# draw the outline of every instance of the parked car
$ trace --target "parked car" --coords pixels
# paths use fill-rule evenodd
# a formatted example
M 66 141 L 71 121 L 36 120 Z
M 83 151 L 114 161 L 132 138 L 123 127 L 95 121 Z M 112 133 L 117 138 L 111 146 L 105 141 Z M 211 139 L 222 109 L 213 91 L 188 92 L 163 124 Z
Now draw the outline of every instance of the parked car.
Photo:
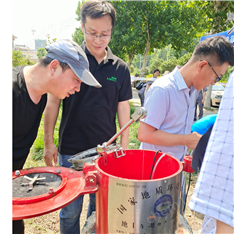
M 212 86 L 211 101 L 211 106 L 216 106 L 216 107 L 220 105 L 221 100 L 224 93 L 225 88 L 221 85 L 220 84 L 216 84 Z

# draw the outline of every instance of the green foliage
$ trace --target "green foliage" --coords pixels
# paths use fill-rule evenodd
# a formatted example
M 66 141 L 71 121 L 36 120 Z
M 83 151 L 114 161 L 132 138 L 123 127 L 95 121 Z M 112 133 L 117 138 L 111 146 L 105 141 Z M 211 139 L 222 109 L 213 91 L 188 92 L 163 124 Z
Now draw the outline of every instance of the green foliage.
M 193 2 L 198 6 L 201 8 L 202 15 L 204 20 L 201 20 L 202 26 L 205 30 L 205 32 L 209 32 L 210 31 L 213 33 L 218 33 L 227 30 L 233 26 L 233 21 L 231 22 L 227 22 L 227 13 L 230 12 L 234 12 L 234 5 L 233 1 L 227 0 L 215 0 L 217 1 L 209 0 L 194 0 Z
M 173 57 L 167 60 L 162 63 L 159 69 L 161 73 L 161 74 L 165 72 L 167 69 L 167 71 L 171 71 L 175 68 L 177 64 L 177 60 L 176 57 Z
M 128 148 L 131 149 L 139 149 L 140 145 L 140 143 L 138 139 L 138 135 L 139 121 L 138 122 L 134 122 L 130 125 L 129 130 L 129 143 Z M 130 106 L 130 115 L 132 115 L 134 113 L 136 106 L 131 102 L 129 102 Z
M 26 65 L 33 65 L 37 63 L 36 61 L 31 61 L 29 56 L 25 59 Z
M 158 68 L 159 69 L 161 74 L 163 74 L 166 70 L 171 71 L 178 65 L 183 66 L 188 62 L 192 55 L 192 53 L 187 53 L 177 59 L 175 56 L 171 56 L 171 54 L 175 54 L 173 52 L 173 48 L 171 48 L 170 56 L 168 60 L 167 60 L 160 58 L 164 56 L 163 50 L 164 51 L 166 51 L 165 48 L 161 48 L 163 49 L 158 49 L 152 54 L 151 55 L 150 65 L 147 67 L 146 66 L 146 71 L 145 73 L 146 77 L 151 77 L 154 69 Z M 140 69 L 137 68 L 132 66 L 131 69 L 131 73 L 135 75 L 136 74 L 140 74 Z M 136 64 L 136 59 L 134 64 Z
M 139 68 L 135 68 L 134 66 L 133 74 L 135 75 L 137 75 L 135 74 L 140 75 L 140 71 L 141 72 Z
M 77 27 L 75 31 L 73 35 L 72 33 L 72 37 L 73 41 L 74 41 L 79 45 L 81 45 L 84 40 L 84 37 L 82 32 L 82 28 L 80 26 L 78 29 Z M 80 15 L 81 6 L 87 1 L 81 0 L 83 1 L 78 1 L 78 5 L 76 11 L 77 18 L 75 19 L 79 22 L 81 22 L 81 13 Z
M 43 57 L 46 56 L 47 52 L 45 48 L 39 48 L 37 52 L 37 56 L 39 60 Z
M 84 37 L 81 26 L 80 28 L 76 28 L 76 30 L 72 36 L 73 41 L 74 41 L 79 45 L 81 45 L 84 40 Z
M 188 53 L 184 55 L 178 59 L 177 64 L 177 65 L 184 66 L 189 60 L 192 56 L 192 53 Z
M 52 43 L 57 41 L 57 38 L 51 39 L 50 38 L 50 34 L 45 35 L 47 36 L 47 44 L 45 45 L 48 45 Z M 52 41 L 51 42 L 51 40 L 52 40 Z
M 130 73 L 133 73 L 134 71 L 134 66 L 135 65 L 131 64 L 130 69 Z
M 136 106 L 133 106 L 135 105 L 131 102 L 129 102 L 130 108 L 130 116 L 133 114 L 136 108 Z
M 197 4 L 196 2 L 174 1 L 112 1 L 117 13 L 117 18 L 112 37 L 113 38 L 110 45 L 116 55 L 122 57 L 124 53 L 128 54 L 130 59 L 133 54 L 145 54 L 147 42 L 150 43 L 149 52 L 151 53 L 154 48 L 161 48 L 167 45 L 172 44 L 169 49 L 175 48 L 176 52 L 176 58 L 179 51 L 186 48 L 188 51 L 192 51 L 195 45 L 193 39 L 198 37 L 207 30 L 201 19 L 206 17 L 203 11 L 204 4 Z
M 12 66 L 15 67 L 22 65 L 25 65 L 25 62 L 24 57 L 21 51 L 17 50 L 18 51 L 13 51 L 12 54 Z
M 35 61 L 30 61 L 30 59 L 28 56 L 25 60 L 24 56 L 21 51 L 17 50 L 18 51 L 13 51 L 12 54 L 12 67 L 23 66 L 32 65 L 36 63 Z
M 149 70 L 152 75 L 154 69 L 161 67 L 162 62 L 163 64 L 163 59 L 162 59 L 155 57 L 151 56 L 152 60 L 151 58 L 149 69 Z M 161 70 L 160 72 L 162 73 Z
M 37 137 L 31 149 L 32 158 L 34 161 L 41 160 L 43 157 L 44 141 L 44 136 L 43 123 L 43 119 L 42 119 L 40 124 L 40 128 L 39 126 Z
M 227 83 L 229 76 L 230 75 L 233 70 L 234 72 L 234 67 L 229 66 L 226 72 L 222 78 L 221 82 L 223 83 Z
M 138 134 L 139 122 L 134 122 L 130 125 L 129 132 L 129 143 L 128 148 L 131 149 L 139 149 L 140 145 L 141 142 L 138 139 Z

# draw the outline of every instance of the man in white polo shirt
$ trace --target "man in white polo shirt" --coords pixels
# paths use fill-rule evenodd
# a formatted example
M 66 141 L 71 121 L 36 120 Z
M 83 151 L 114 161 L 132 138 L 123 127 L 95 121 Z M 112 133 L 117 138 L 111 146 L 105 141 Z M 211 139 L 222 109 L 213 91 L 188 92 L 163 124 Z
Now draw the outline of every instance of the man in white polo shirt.
M 210 85 L 213 85 L 220 80 L 222 75 L 224 75 L 229 65 L 234 66 L 234 56 L 232 43 L 231 43 L 224 37 L 217 36 L 201 41 L 196 47 L 190 60 L 180 69 L 176 68 L 162 79 L 157 79 L 151 86 L 146 94 L 144 106 L 147 111 L 147 115 L 145 119 L 141 120 L 138 132 L 138 138 L 141 143 L 140 149 L 159 150 L 166 153 L 168 152 L 180 160 L 186 155 L 187 147 L 194 150 L 201 136 L 201 135 L 195 132 L 191 133 L 195 109 L 195 89 L 201 90 Z
M 147 115 L 145 119 L 141 120 L 138 132 L 138 139 L 142 142 L 139 149 L 146 149 L 155 151 L 160 150 L 173 156 L 182 161 L 187 152 L 187 147 L 194 150 L 202 135 L 195 132 L 191 133 L 195 109 L 195 90 L 201 90 L 218 82 L 225 73 L 229 65 L 234 66 L 234 58 L 233 45 L 224 37 L 210 37 L 199 43 L 196 47 L 190 60 L 180 70 L 176 67 L 172 72 L 160 79 L 156 80 L 151 86 L 146 94 L 144 106 L 147 111 Z M 182 192 L 182 197 L 181 214 L 183 214 L 185 207 L 185 186 L 183 181 Z

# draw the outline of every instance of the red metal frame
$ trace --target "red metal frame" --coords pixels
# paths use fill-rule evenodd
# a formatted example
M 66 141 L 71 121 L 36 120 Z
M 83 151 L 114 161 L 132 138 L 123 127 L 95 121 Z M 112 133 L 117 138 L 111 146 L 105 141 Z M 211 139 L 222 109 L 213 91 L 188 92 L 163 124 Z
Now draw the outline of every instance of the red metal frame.
M 31 168 L 23 170 L 20 170 L 20 175 L 17 177 L 13 171 L 12 178 L 14 179 L 20 176 L 28 175 L 34 173 L 52 173 L 57 175 L 61 177 L 62 181 L 61 185 L 51 194 L 48 193 L 38 196 L 26 198 L 13 198 L 13 211 L 12 216 L 13 220 L 18 220 L 30 218 L 46 214 L 54 211 L 63 207 L 67 205 L 73 201 L 79 196 L 83 194 L 91 193 L 95 193 L 98 189 L 95 182 L 87 185 L 83 171 L 75 171 L 71 169 L 62 167 L 38 167 L 36 168 Z M 59 168 L 61 171 L 58 175 L 57 171 Z

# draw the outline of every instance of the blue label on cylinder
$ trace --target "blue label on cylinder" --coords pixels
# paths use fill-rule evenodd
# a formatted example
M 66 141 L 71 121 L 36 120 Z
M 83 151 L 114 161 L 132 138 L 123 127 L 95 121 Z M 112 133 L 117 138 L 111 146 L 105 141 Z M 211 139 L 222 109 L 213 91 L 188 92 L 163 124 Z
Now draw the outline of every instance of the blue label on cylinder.
M 155 214 L 159 217 L 164 217 L 168 215 L 169 214 L 172 207 L 173 201 L 171 196 L 169 195 L 163 195 L 163 196 L 159 198 L 156 202 L 154 206 L 154 210 Z

